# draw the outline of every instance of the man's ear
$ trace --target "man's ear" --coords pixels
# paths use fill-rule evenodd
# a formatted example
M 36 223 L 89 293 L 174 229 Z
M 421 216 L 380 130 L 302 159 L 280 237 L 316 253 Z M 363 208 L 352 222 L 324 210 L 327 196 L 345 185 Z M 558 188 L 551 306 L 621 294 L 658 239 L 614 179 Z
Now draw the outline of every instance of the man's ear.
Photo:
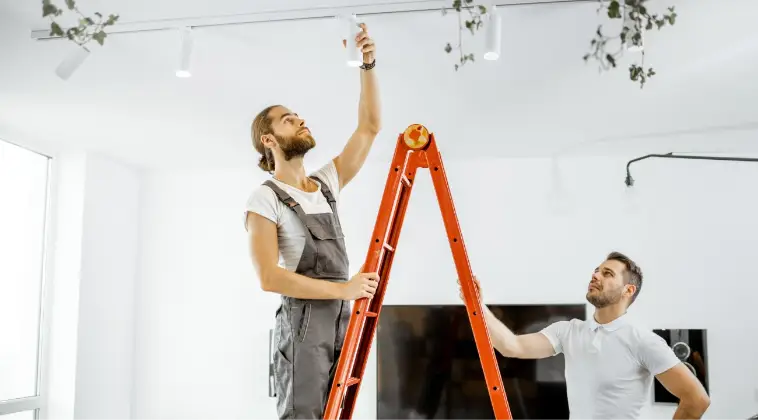
M 636 286 L 632 284 L 627 284 L 626 290 L 628 291 L 629 297 L 633 296 L 636 290 Z
M 276 142 L 274 136 L 273 136 L 269 134 L 266 134 L 261 137 L 261 142 L 265 148 L 271 148 L 275 146 Z

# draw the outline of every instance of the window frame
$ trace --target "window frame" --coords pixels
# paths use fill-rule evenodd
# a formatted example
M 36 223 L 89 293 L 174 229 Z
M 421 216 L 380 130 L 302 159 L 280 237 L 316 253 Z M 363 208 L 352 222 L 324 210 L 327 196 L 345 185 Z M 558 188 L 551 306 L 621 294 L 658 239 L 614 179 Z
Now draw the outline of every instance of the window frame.
M 45 212 L 43 224 L 42 251 L 42 262 L 40 284 L 40 292 L 38 298 L 39 309 L 37 331 L 37 366 L 35 390 L 36 395 L 6 400 L 0 400 L 0 416 L 19 412 L 34 411 L 34 419 L 46 418 L 42 415 L 47 403 L 47 397 L 46 393 L 48 376 L 50 337 L 52 298 L 51 294 L 53 266 L 53 256 L 56 226 L 55 221 L 57 198 L 57 154 L 54 150 L 46 151 L 42 148 L 23 143 L 11 141 L 0 134 L 0 141 L 18 147 L 47 158 L 47 169 L 45 199 Z

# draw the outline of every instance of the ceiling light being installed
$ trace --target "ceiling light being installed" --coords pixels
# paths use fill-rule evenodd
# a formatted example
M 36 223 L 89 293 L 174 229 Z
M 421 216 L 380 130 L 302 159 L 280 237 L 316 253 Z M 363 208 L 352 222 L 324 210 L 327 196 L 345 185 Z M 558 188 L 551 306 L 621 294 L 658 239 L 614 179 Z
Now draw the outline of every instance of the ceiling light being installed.
M 489 9 L 489 11 L 484 15 L 486 16 L 485 27 L 485 48 L 484 59 L 489 60 L 496 60 L 499 58 L 501 51 L 501 18 L 494 4 Z
M 191 28 L 187 27 L 182 30 L 181 39 L 182 43 L 179 67 L 176 72 L 176 77 L 185 78 L 191 77 L 190 66 L 193 43 L 193 36 Z
M 360 67 L 363 63 L 362 54 L 358 48 L 355 38 L 360 30 L 359 22 L 356 15 L 352 14 L 344 18 L 345 22 L 345 32 L 344 36 L 346 41 L 347 65 L 351 67 Z

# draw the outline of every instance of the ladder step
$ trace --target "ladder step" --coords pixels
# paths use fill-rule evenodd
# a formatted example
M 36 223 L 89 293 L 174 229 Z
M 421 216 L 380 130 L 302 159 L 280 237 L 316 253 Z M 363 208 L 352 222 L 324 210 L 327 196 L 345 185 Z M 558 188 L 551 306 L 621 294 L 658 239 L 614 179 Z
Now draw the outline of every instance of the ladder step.
M 401 178 L 401 182 L 406 186 L 410 186 L 411 184 L 411 182 L 407 176 L 403 175 Z
M 375 312 L 366 311 L 365 314 L 366 317 L 370 317 L 374 318 L 378 316 L 379 315 Z
M 389 244 L 384 242 L 383 247 L 391 252 L 394 252 L 395 249 Z
M 361 382 L 361 379 L 354 377 L 350 377 L 346 382 L 346 387 L 349 387 L 353 385 L 357 384 Z

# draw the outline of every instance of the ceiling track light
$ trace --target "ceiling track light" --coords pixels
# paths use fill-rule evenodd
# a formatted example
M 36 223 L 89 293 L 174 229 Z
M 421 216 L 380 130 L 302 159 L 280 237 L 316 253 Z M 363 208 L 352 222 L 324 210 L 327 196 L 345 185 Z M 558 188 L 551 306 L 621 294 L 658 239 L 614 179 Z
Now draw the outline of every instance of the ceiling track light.
M 345 22 L 345 28 L 344 38 L 346 41 L 346 48 L 347 60 L 346 64 L 350 67 L 360 67 L 363 63 L 362 54 L 358 47 L 355 38 L 360 30 L 360 22 L 355 14 L 352 14 L 342 18 Z
M 630 173 L 630 164 L 646 159 L 651 158 L 687 159 L 696 160 L 732 161 L 739 162 L 758 162 L 758 158 L 731 157 L 711 156 L 680 155 L 675 155 L 671 152 L 666 154 L 650 154 L 633 159 L 628 162 L 626 168 L 627 175 L 625 181 L 626 186 L 630 187 L 634 185 L 634 180 Z
M 85 47 L 77 45 L 63 60 L 56 69 L 55 74 L 63 80 L 68 80 L 71 76 L 81 65 L 89 55 L 90 51 Z
M 190 67 L 192 51 L 194 43 L 192 29 L 189 27 L 184 27 L 181 32 L 181 50 L 178 68 L 176 72 L 176 77 L 185 78 L 191 77 Z
M 485 29 L 485 48 L 484 59 L 489 60 L 496 60 L 499 58 L 501 51 L 501 34 L 502 24 L 500 15 L 497 11 L 497 5 L 492 5 L 486 14 Z

